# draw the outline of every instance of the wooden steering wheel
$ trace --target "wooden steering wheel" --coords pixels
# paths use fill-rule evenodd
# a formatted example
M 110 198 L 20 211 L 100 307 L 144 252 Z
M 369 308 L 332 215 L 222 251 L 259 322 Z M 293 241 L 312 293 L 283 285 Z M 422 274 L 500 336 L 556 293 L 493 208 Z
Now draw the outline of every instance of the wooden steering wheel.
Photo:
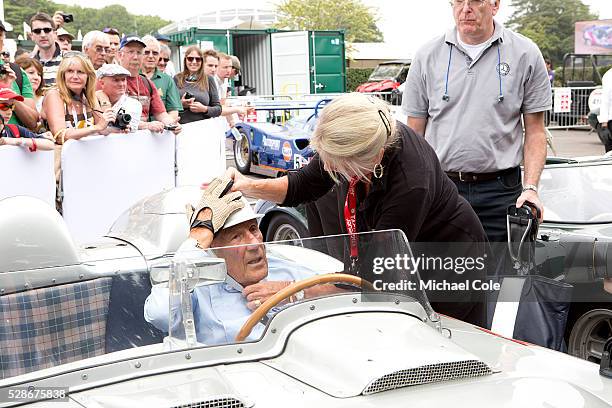
M 269 298 L 255 310 L 243 325 L 236 336 L 235 341 L 240 342 L 247 338 L 250 334 L 253 328 L 267 313 L 270 310 L 284 300 L 300 291 L 317 285 L 331 283 L 337 283 L 342 282 L 361 287 L 373 288 L 371 283 L 356 276 L 342 273 L 331 273 L 329 274 L 317 275 L 291 284 L 278 292 Z

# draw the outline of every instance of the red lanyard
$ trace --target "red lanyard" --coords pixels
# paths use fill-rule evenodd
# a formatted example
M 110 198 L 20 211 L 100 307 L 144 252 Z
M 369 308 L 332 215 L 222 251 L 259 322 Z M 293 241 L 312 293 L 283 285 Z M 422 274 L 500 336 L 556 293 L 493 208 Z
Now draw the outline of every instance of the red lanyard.
M 349 182 L 348 190 L 344 208 L 344 217 L 347 231 L 349 235 L 350 243 L 350 255 L 353 266 L 354 266 L 358 257 L 358 241 L 356 219 L 356 212 L 357 202 L 355 188 L 358 181 L 358 177 L 353 177 Z

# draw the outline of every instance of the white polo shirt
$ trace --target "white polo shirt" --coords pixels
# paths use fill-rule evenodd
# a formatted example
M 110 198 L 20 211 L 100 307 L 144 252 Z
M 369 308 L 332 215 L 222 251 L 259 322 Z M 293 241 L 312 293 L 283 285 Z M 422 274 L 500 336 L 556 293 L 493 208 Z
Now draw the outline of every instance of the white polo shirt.
M 541 52 L 530 39 L 506 29 L 495 20 L 495 31 L 480 53 L 473 60 L 458 41 L 456 28 L 452 28 L 446 34 L 427 43 L 417 52 L 412 62 L 404 91 L 402 109 L 407 116 L 428 119 L 425 136 L 428 141 L 435 149 L 444 170 L 481 173 L 497 171 L 518 166 L 523 157 L 523 137 L 522 114 L 540 112 L 551 109 L 552 97 L 549 79 Z M 498 100 L 503 94 L 503 102 Z

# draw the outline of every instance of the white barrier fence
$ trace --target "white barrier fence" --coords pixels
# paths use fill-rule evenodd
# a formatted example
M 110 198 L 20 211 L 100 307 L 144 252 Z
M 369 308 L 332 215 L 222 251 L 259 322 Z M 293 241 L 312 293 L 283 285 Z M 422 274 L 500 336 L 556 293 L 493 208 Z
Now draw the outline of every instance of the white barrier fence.
M 183 126 L 183 131 L 177 136 L 167 131 L 160 134 L 143 131 L 127 134 L 117 134 L 106 136 L 95 136 L 65 142 L 62 152 L 63 216 L 76 243 L 83 243 L 105 235 L 116 218 L 135 203 L 143 198 L 163 190 L 184 185 L 200 185 L 225 171 L 224 135 L 226 123 L 224 119 L 218 118 L 191 123 Z M 54 151 L 30 153 L 22 148 L 3 145 L 0 149 L 0 170 L 2 175 L 8 175 L 0 185 L 0 199 L 17 195 L 36 196 L 55 208 Z

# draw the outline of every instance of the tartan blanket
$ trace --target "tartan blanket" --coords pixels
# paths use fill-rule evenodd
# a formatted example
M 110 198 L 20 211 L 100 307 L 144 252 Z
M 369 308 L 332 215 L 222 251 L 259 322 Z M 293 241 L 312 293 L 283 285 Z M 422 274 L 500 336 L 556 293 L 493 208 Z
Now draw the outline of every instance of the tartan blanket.
M 111 284 L 112 278 L 100 278 L 88 281 L 67 284 L 4 295 L 0 296 L 0 378 L 6 378 L 103 354 L 105 350 L 105 334 Z

